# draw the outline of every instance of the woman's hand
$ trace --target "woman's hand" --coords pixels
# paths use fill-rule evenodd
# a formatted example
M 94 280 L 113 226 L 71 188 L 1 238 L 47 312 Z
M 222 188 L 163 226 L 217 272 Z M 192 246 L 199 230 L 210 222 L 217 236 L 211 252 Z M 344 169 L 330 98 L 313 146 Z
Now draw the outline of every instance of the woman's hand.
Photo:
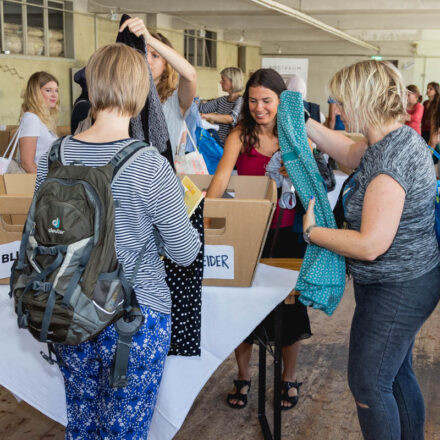
M 125 21 L 121 26 L 119 30 L 119 32 L 121 32 L 126 28 L 128 27 L 129 31 L 138 37 L 143 36 L 144 36 L 145 41 L 146 45 L 148 41 L 151 37 L 151 35 L 147 29 L 141 18 L 135 17 L 136 18 L 131 18 Z
M 314 196 L 311 196 L 308 206 L 307 210 L 303 218 L 303 231 L 304 233 L 307 229 L 309 227 L 316 224 L 315 213 L 314 215 L 315 200 Z
M 201 113 L 201 118 L 210 122 L 211 121 L 213 120 L 213 113 Z
M 283 161 L 281 161 L 281 165 L 282 165 L 279 169 L 279 173 L 284 177 L 288 178 L 289 177 L 286 169 L 284 165 Z

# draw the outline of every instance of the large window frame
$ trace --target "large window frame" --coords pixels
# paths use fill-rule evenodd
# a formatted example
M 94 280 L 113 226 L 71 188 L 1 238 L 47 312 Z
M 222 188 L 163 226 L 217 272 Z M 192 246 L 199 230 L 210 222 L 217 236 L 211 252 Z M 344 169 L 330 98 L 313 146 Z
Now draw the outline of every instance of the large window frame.
M 73 35 L 73 0 L 0 0 L 0 48 L 1 54 L 16 56 L 42 56 L 56 58 L 74 58 Z M 12 21 L 8 21 L 7 8 L 11 6 L 16 14 Z M 15 51 L 10 49 L 14 46 L 8 39 L 13 38 L 20 49 Z
M 217 33 L 212 31 L 203 30 L 188 29 L 184 31 L 184 56 L 190 63 L 196 67 L 215 68 L 217 67 Z

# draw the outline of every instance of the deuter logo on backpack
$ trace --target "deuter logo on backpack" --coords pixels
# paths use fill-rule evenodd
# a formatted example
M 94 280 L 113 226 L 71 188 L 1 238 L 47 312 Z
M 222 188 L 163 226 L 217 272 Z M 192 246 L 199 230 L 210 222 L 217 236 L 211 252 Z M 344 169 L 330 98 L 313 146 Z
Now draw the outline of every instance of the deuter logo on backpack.
M 56 229 L 54 229 L 51 227 L 48 228 L 48 233 L 57 234 L 64 234 L 65 231 L 59 229 L 60 225 L 60 220 L 61 219 L 57 218 L 53 220 L 52 221 L 52 226 Z

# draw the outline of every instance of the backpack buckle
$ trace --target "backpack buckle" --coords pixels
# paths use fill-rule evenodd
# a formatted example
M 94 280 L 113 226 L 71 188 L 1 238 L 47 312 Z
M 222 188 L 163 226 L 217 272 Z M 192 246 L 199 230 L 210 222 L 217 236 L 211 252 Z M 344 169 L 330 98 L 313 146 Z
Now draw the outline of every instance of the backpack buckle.
M 20 315 L 17 320 L 18 322 L 18 327 L 23 329 L 28 328 L 28 321 L 29 311 L 26 311 L 26 312 Z
M 52 283 L 47 282 L 35 281 L 34 281 L 32 285 L 32 290 L 46 292 L 50 292 L 52 288 Z

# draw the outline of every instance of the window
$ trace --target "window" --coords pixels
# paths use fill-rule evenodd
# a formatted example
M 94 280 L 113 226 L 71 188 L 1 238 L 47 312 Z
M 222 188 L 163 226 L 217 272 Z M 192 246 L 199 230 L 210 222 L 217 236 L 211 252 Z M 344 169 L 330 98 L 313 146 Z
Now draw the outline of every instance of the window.
M 38 56 L 65 57 L 73 58 L 73 2 L 69 0 L 33 0 L 21 1 L 0 0 L 0 41 L 1 53 L 8 54 L 17 54 Z
M 216 32 L 201 30 L 184 30 L 184 56 L 193 66 L 215 68 L 217 64 L 217 36 Z

